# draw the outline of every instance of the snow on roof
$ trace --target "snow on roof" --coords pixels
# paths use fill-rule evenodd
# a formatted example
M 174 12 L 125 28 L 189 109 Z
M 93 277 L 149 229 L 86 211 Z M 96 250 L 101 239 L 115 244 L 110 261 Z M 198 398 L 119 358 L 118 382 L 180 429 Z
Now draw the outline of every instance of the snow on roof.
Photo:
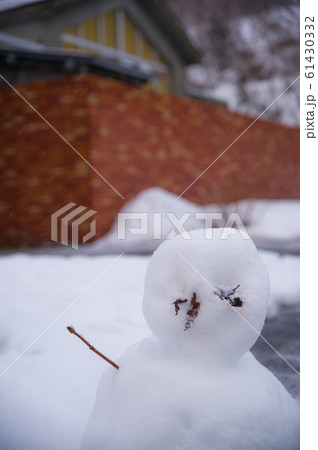
M 42 44 L 23 38 L 18 37 L 7 33 L 1 32 L 0 33 L 0 43 L 3 44 L 8 45 L 11 49 L 11 47 L 15 48 L 22 49 L 37 51 L 42 51 L 46 49 L 46 48 L 47 47 Z

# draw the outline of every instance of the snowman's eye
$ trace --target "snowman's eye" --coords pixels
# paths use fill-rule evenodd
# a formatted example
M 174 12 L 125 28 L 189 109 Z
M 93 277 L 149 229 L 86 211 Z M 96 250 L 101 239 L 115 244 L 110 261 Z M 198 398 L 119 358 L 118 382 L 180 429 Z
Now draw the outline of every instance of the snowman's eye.
M 243 301 L 239 298 L 241 297 L 234 297 L 236 294 L 236 290 L 241 286 L 239 285 L 233 289 L 229 291 L 225 291 L 221 289 L 217 289 L 213 294 L 218 295 L 221 300 L 223 300 L 227 301 L 230 305 L 231 306 L 238 307 L 242 307 L 243 303 Z
M 191 327 L 194 321 L 197 317 L 199 313 L 200 305 L 199 301 L 198 303 L 197 301 L 197 297 L 195 292 L 194 291 L 191 301 L 191 306 L 187 312 L 188 319 L 187 320 L 185 326 L 185 331 Z
M 241 299 L 239 298 L 241 297 L 237 297 L 232 300 L 231 301 L 231 306 L 240 307 L 242 307 L 243 303 Z
M 191 303 L 190 307 L 187 312 L 187 319 L 184 330 L 186 330 L 185 331 L 191 327 L 194 321 L 197 317 L 199 313 L 200 305 L 200 304 L 197 300 L 197 294 L 194 292 L 191 299 Z M 189 300 L 187 299 L 178 299 L 171 304 L 175 306 L 175 315 L 178 315 L 178 313 L 180 309 L 180 304 L 185 303 Z
M 178 299 L 171 304 L 175 306 L 175 315 L 178 315 L 178 313 L 180 309 L 179 304 L 184 303 L 188 301 L 187 299 L 181 300 L 183 299 Z

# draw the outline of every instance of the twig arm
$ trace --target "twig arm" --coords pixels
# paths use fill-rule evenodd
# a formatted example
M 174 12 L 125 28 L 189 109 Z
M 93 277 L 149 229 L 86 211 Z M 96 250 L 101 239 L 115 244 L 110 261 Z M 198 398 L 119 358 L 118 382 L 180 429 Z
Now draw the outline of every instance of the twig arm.
M 118 370 L 119 370 L 119 366 L 109 359 L 96 349 L 84 338 L 75 331 L 74 327 L 70 326 L 67 327 L 67 328 L 70 333 L 75 335 L 86 344 L 89 348 L 91 350 L 94 352 L 110 364 Z

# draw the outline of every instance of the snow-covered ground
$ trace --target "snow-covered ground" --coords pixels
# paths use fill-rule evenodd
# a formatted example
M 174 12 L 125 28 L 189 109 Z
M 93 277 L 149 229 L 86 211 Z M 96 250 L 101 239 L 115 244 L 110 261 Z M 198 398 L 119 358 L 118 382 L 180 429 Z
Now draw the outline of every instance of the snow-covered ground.
M 149 256 L 122 255 L 116 262 L 118 255 L 86 256 L 78 254 L 74 256 L 16 254 L 0 257 L 0 290 L 1 304 L 0 327 L 0 375 L 0 420 L 0 450 L 35 450 L 78 449 L 94 402 L 97 384 L 106 366 L 105 362 L 91 352 L 75 337 L 68 333 L 66 326 L 71 325 L 98 349 L 116 362 L 121 355 L 128 347 L 151 334 L 141 311 L 145 274 Z M 288 322 L 284 322 L 285 330 L 280 327 L 280 314 L 286 318 L 285 310 L 296 309 L 299 298 L 299 257 L 289 255 L 281 256 L 272 252 L 260 252 L 269 271 L 272 285 L 272 303 L 269 314 L 277 317 L 265 325 L 266 339 L 283 342 L 280 333 L 287 333 Z M 293 395 L 297 395 L 297 383 L 294 372 L 273 352 L 264 362 L 277 363 L 283 374 L 281 378 Z M 297 342 L 290 340 L 289 354 L 285 355 L 295 366 L 299 362 Z M 6 369 L 35 339 L 36 341 L 12 367 Z M 48 329 L 49 325 L 74 302 L 72 306 Z M 297 329 L 293 330 L 293 339 L 297 339 Z M 279 308 L 279 304 L 291 305 Z M 284 346 L 279 349 L 284 354 Z M 37 341 L 38 336 L 47 329 Z M 274 335 L 268 334 L 270 329 Z
M 105 368 L 105 362 L 86 348 L 79 340 L 68 333 L 66 326 L 71 324 L 100 350 L 115 360 L 132 344 L 150 334 L 141 313 L 141 302 L 143 291 L 143 283 L 148 257 L 121 257 L 113 266 L 105 270 L 117 257 L 70 257 L 47 256 L 31 257 L 24 254 L 1 258 L 1 285 L 0 374 L 13 361 L 77 298 L 77 302 L 8 370 L 0 378 L 0 450 L 21 449 L 41 450 L 46 449 L 78 449 L 94 400 L 97 382 Z M 98 276 L 106 270 L 105 274 L 85 292 Z

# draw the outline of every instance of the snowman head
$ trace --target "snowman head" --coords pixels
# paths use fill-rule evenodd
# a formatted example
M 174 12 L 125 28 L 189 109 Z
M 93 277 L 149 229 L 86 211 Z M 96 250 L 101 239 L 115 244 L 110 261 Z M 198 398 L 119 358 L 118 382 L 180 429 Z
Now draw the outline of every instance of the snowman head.
M 190 232 L 191 239 L 186 239 L 186 235 L 178 235 L 174 239 L 163 242 L 153 255 L 147 270 L 143 303 L 143 312 L 148 323 L 154 334 L 165 342 L 170 348 L 182 353 L 186 352 L 198 355 L 206 352 L 219 358 L 231 359 L 240 357 L 251 348 L 259 336 L 265 319 L 269 294 L 269 280 L 267 271 L 252 241 L 245 233 L 244 237 L 238 230 L 227 228 L 212 229 L 212 239 L 206 236 L 206 230 L 202 229 Z

